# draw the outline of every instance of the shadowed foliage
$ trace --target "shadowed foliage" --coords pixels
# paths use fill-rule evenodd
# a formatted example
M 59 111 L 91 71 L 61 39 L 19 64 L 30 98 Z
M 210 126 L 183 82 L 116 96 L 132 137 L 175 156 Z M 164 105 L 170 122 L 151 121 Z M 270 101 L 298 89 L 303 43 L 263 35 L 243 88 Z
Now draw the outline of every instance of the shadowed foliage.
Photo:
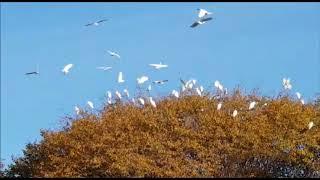
M 197 96 L 193 91 L 186 92 L 179 99 L 172 96 L 157 99 L 157 108 L 152 107 L 148 102 L 144 107 L 123 101 L 118 101 L 112 105 L 106 105 L 98 114 L 83 110 L 80 115 L 70 119 L 62 129 L 54 131 L 41 131 L 42 139 L 39 143 L 31 143 L 26 146 L 23 157 L 16 158 L 6 171 L 6 176 L 39 177 L 320 177 L 320 132 L 319 128 L 320 120 L 319 101 L 303 105 L 295 98 L 287 94 L 272 98 L 259 96 L 254 93 L 248 95 L 242 94 L 238 88 L 232 94 L 221 97 L 213 96 L 208 93 L 202 96 Z M 253 100 L 259 102 L 253 110 L 248 110 L 249 104 Z M 235 108 L 239 114 L 235 117 L 230 116 Z M 218 102 L 223 102 L 221 110 L 217 110 Z M 316 125 L 308 130 L 308 125 L 312 121 Z

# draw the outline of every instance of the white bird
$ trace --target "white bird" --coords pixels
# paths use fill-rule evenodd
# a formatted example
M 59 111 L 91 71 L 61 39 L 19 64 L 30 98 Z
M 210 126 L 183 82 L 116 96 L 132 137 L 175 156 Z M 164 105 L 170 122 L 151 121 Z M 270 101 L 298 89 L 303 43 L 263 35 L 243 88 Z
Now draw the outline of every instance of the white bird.
M 199 96 L 201 96 L 201 92 L 199 88 L 197 86 L 196 91 Z
M 213 13 L 207 11 L 203 9 L 198 8 L 197 10 L 200 11 L 198 13 L 198 17 L 200 18 L 204 18 L 203 17 L 211 14 Z
M 156 69 L 166 68 L 169 66 L 161 63 L 163 62 L 158 63 L 160 64 L 149 64 L 149 66 L 151 66 L 155 68 Z
M 112 93 L 109 91 L 107 91 L 107 95 L 109 99 L 110 98 L 111 100 L 112 96 Z
M 92 102 L 91 101 L 87 101 L 87 103 L 93 110 L 94 107 Z
M 154 100 L 153 101 L 152 97 L 149 97 L 149 100 L 152 106 L 156 108 L 156 104 Z
M 150 84 L 147 89 L 149 91 L 151 91 L 152 88 Z
M 62 70 L 62 71 L 65 75 L 69 73 L 69 71 L 73 66 L 73 64 L 69 64 L 65 66 Z
M 135 104 L 135 100 L 136 99 L 132 98 L 132 103 Z
M 302 105 L 304 105 L 305 104 L 304 99 L 299 100 L 301 101 Z
M 296 92 L 297 98 L 300 99 L 301 98 L 301 94 L 298 92 Z
M 120 59 L 120 55 L 115 52 L 113 52 L 109 50 L 108 49 L 108 52 L 111 56 L 118 57 L 116 58 Z
M 237 110 L 234 110 L 232 116 L 234 117 L 238 114 Z
M 122 98 L 120 93 L 117 91 L 115 93 L 118 98 L 121 99 Z
M 127 97 L 129 98 L 129 91 L 126 89 L 123 90 Z
M 283 78 L 283 85 L 285 89 L 290 89 L 288 90 L 292 89 L 292 85 L 290 83 L 290 79 L 289 78 L 285 79 L 287 78 Z
M 92 25 L 97 26 L 101 23 L 108 20 L 109 19 L 104 19 L 102 20 L 101 20 L 91 23 L 86 24 L 85 26 L 91 26 Z
M 80 109 L 76 106 L 75 105 L 74 109 L 77 115 L 79 115 L 80 111 Z
M 123 75 L 122 72 L 119 72 L 118 77 L 118 83 L 122 83 L 126 81 L 123 79 Z
M 144 105 L 145 104 L 144 99 L 140 98 L 138 100 L 140 104 Z
M 138 84 L 142 84 L 147 81 L 148 81 L 149 78 L 147 76 L 143 76 L 139 78 L 137 78 L 137 82 Z
M 220 110 L 222 106 L 222 102 L 219 102 L 217 106 L 217 110 Z
M 112 99 L 110 98 L 108 98 L 107 102 L 109 103 L 107 104 L 112 104 Z
M 200 91 L 203 92 L 204 90 L 203 86 L 200 86 Z
M 314 125 L 313 121 L 312 123 L 311 121 L 308 125 L 308 129 L 310 130 Z
M 267 106 L 267 103 L 265 103 L 264 106 Z
M 193 28 L 199 25 L 205 24 L 207 20 L 208 21 L 209 21 L 213 19 L 212 17 L 207 17 L 209 18 L 203 18 L 194 22 L 190 27 Z
M 112 67 L 106 66 L 99 66 L 101 67 L 97 67 L 97 69 L 100 69 L 104 71 L 112 69 Z
M 214 84 L 216 88 L 220 90 L 221 91 L 223 91 L 223 87 L 221 83 L 220 82 L 216 80 Z
M 172 96 L 173 95 L 177 98 L 179 98 L 179 92 L 175 90 L 173 90 L 172 92 Z
M 152 82 L 155 84 L 163 84 L 169 80 L 157 80 Z
M 249 106 L 249 110 L 253 109 L 256 104 L 256 102 L 254 101 L 252 102 L 251 102 Z

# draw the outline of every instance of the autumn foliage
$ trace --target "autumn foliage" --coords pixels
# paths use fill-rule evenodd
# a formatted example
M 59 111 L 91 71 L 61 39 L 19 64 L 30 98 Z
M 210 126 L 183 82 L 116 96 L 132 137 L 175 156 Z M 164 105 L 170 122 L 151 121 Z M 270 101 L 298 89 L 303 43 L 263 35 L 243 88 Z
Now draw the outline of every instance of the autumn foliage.
M 157 99 L 157 108 L 152 107 L 146 100 L 145 106 L 135 105 L 133 103 L 122 100 L 112 105 L 107 105 L 98 113 L 84 110 L 77 116 L 70 118 L 62 129 L 52 131 L 46 130 L 41 132 L 42 138 L 41 142 L 27 144 L 23 156 L 15 159 L 13 164 L 7 169 L 7 176 L 38 177 L 320 177 L 320 112 L 319 103 L 314 102 L 303 105 L 296 98 L 285 93 L 276 97 L 264 97 L 252 93 L 248 95 L 241 93 L 238 89 L 229 95 L 221 97 L 213 96 L 208 92 L 201 97 L 190 91 L 178 98 L 170 96 Z M 258 102 L 254 109 L 248 110 L 250 101 Z M 235 117 L 230 116 L 235 108 L 239 114 Z M 219 102 L 223 103 L 221 110 L 216 110 Z M 308 130 L 308 125 L 312 121 L 315 126 Z

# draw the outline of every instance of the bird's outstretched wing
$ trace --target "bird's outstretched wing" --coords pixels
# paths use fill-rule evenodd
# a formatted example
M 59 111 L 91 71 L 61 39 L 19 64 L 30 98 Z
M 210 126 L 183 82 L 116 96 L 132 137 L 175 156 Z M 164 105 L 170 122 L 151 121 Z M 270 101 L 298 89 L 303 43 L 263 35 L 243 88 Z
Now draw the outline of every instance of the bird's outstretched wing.
M 212 17 L 207 17 L 209 18 L 204 18 L 200 20 L 202 22 L 209 21 L 213 19 Z
M 93 23 L 88 23 L 90 24 L 86 24 L 85 26 L 89 26 L 95 24 Z
M 193 23 L 190 27 L 193 28 L 199 25 L 199 23 L 197 21 Z
M 180 81 L 185 87 L 186 84 L 180 77 Z
M 102 20 L 96 22 L 99 23 L 109 20 L 107 19 L 104 19 Z
M 25 73 L 25 75 L 37 74 L 37 72 L 28 72 L 30 73 Z

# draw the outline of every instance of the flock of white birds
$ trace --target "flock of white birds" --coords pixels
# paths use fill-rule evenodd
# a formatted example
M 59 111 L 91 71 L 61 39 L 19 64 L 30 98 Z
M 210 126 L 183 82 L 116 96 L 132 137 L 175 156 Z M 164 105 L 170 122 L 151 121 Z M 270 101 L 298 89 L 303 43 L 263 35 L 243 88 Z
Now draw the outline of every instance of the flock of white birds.
M 185 83 L 180 77 L 181 84 L 182 84 L 181 88 L 181 92 L 194 89 L 199 96 L 201 96 L 204 90 L 203 86 L 199 86 L 195 88 L 196 84 L 196 79 L 191 79 Z M 212 20 L 212 17 L 207 17 L 213 13 L 207 11 L 203 9 L 198 9 L 198 19 L 189 27 L 193 28 L 204 24 L 208 21 Z M 219 92 L 223 94 L 227 94 L 227 88 L 224 88 L 222 84 L 218 81 L 214 81 L 214 85 Z M 282 84 L 285 90 L 291 90 L 292 86 L 289 78 L 283 78 Z M 159 64 L 150 64 L 148 65 L 158 70 L 164 68 L 168 68 L 168 65 L 164 64 L 163 65 L 161 61 Z M 142 84 L 149 80 L 149 76 L 142 76 L 137 78 L 137 84 L 141 85 Z M 66 64 L 62 70 L 62 72 L 66 75 L 70 73 L 70 69 L 75 65 L 71 64 Z M 84 25 L 87 26 L 99 26 L 103 22 L 107 21 L 109 19 L 104 19 L 91 23 Z M 107 91 L 107 104 L 113 104 L 112 96 L 112 92 Z M 118 53 L 108 50 L 109 55 L 115 58 L 120 60 L 121 56 Z M 119 72 L 117 82 L 120 83 L 124 83 L 125 81 L 122 72 Z M 259 102 L 253 101 L 249 103 L 248 110 L 253 110 L 258 103 Z M 156 103 L 152 97 L 148 97 L 146 100 L 155 108 L 157 107 Z M 300 93 L 296 91 L 296 95 L 298 99 L 304 105 L 305 103 Z M 145 105 L 145 99 L 141 97 L 137 98 L 139 104 L 143 106 Z M 35 74 L 35 75 L 40 74 L 38 65 L 36 71 L 26 73 L 26 75 L 30 75 Z M 105 71 L 112 69 L 112 67 L 106 66 L 96 67 L 99 69 Z M 178 99 L 180 95 L 177 90 L 172 90 L 171 94 Z M 114 94 L 118 99 L 122 99 L 122 95 L 117 89 Z M 163 84 L 169 80 L 158 80 L 151 83 L 158 84 Z M 92 101 L 87 101 L 87 105 L 92 109 L 94 109 L 94 105 Z M 235 117 L 238 115 L 238 111 L 236 108 L 230 116 Z M 219 102 L 217 105 L 217 111 L 221 110 L 223 102 Z M 126 89 L 123 90 L 125 97 L 129 98 L 129 91 Z M 79 107 L 75 106 L 74 109 L 77 115 L 81 112 Z M 308 125 L 308 129 L 310 129 L 315 125 L 311 121 Z M 131 100 L 133 104 L 137 104 L 135 98 L 132 98 Z M 146 90 L 151 91 L 151 85 L 150 84 Z M 263 106 L 267 106 L 266 102 Z

